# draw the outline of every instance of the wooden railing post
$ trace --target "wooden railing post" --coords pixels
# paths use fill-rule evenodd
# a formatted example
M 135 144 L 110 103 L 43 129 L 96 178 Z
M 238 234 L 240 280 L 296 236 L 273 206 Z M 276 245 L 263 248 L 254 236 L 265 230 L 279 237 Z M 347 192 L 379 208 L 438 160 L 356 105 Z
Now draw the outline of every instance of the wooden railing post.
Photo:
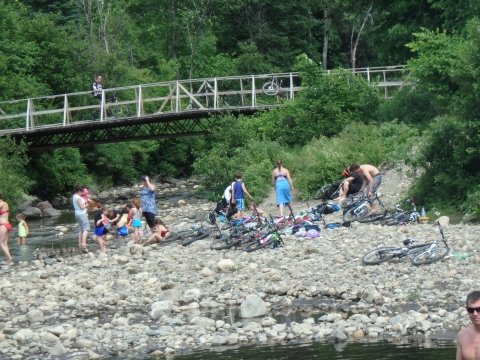
M 69 115 L 68 117 L 69 112 L 68 107 L 69 109 L 68 103 L 68 99 L 66 93 L 64 96 L 64 103 L 63 120 L 63 126 L 66 126 L 67 122 L 69 122 Z
M 179 99 L 180 101 L 179 94 L 179 83 L 177 79 L 176 84 L 176 97 L 175 112 L 178 112 L 179 110 Z
M 102 95 L 102 99 L 100 109 L 100 122 L 102 122 L 104 118 L 105 101 L 105 95 L 106 95 L 104 90 L 102 90 L 101 95 Z
M 370 76 L 369 68 L 367 66 L 367 79 L 369 83 L 371 81 Z
M 293 75 L 294 74 L 290 73 L 290 99 L 293 99 L 294 98 L 293 83 Z
M 252 76 L 252 107 L 255 107 L 256 99 L 256 95 L 255 82 L 255 78 L 253 74 Z
M 141 116 L 143 113 L 143 103 L 142 86 L 140 85 L 139 84 L 138 91 L 137 113 L 137 117 L 141 117 Z
M 30 99 L 27 99 L 27 103 L 26 116 L 26 131 L 29 131 L 30 129 Z
M 215 76 L 214 81 L 214 109 L 217 109 L 218 100 L 217 99 L 217 93 L 218 95 L 217 86 L 217 79 Z

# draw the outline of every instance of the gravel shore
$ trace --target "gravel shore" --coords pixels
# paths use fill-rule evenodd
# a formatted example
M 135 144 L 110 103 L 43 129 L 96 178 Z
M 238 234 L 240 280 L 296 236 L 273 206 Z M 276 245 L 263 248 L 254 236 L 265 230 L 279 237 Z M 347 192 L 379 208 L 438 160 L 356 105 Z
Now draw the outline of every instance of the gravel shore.
M 437 226 L 425 224 L 395 227 L 356 224 L 351 228 L 322 229 L 320 238 L 308 239 L 285 236 L 285 247 L 246 253 L 238 250 L 214 251 L 209 248 L 211 237 L 185 247 L 179 245 L 142 247 L 129 242 L 116 244 L 116 240 L 110 240 L 107 256 L 94 251 L 87 254 L 17 263 L 13 266 L 1 265 L 0 290 L 0 353 L 11 359 L 31 359 L 62 355 L 75 358 L 100 358 L 113 355 L 159 356 L 214 346 L 234 347 L 244 344 L 306 342 L 327 339 L 367 341 L 383 338 L 391 339 L 452 337 L 458 329 L 470 323 L 464 304 L 467 293 L 477 289 L 470 275 L 474 273 L 480 261 L 476 243 L 480 235 L 480 227 L 467 225 L 451 225 L 445 228 L 447 241 L 452 251 L 470 255 L 458 262 L 453 255 L 433 264 L 415 267 L 408 258 L 374 266 L 365 266 L 361 260 L 365 253 L 380 245 L 399 246 L 407 235 L 427 242 L 439 238 Z M 170 210 L 162 215 L 172 229 L 188 227 L 192 221 L 186 214 L 211 208 L 212 204 L 201 203 Z M 279 320 L 292 311 L 300 311 L 305 315 L 300 322 L 283 322 Z

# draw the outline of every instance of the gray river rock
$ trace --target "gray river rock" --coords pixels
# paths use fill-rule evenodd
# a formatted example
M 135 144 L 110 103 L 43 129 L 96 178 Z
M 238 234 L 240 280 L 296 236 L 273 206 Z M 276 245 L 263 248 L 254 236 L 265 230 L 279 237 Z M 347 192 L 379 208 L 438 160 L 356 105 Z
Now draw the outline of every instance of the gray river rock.
M 360 261 L 365 253 L 379 246 L 400 246 L 407 235 L 425 241 L 436 240 L 439 234 L 436 226 L 424 224 L 400 227 L 354 224 L 351 228 L 323 229 L 319 238 L 311 239 L 285 235 L 283 247 L 248 253 L 236 250 L 213 251 L 209 248 L 211 237 L 184 247 L 178 244 L 143 247 L 132 243 L 109 238 L 107 256 L 94 251 L 84 254 L 65 251 L 54 258 L 47 257 L 29 262 L 20 262 L 11 267 L 0 262 L 0 350 L 5 357 L 16 359 L 65 355 L 77 358 L 96 358 L 119 355 L 130 356 L 143 355 L 156 356 L 216 346 L 237 346 L 243 344 L 271 344 L 292 342 L 308 342 L 324 339 L 351 340 L 366 339 L 429 338 L 435 336 L 450 336 L 470 322 L 464 304 L 467 293 L 478 288 L 470 274 L 475 273 L 480 262 L 477 246 L 480 227 L 468 225 L 448 225 L 445 229 L 446 237 L 452 251 L 470 255 L 459 262 L 451 255 L 436 263 L 415 268 L 409 258 L 367 267 Z M 214 204 L 200 200 L 180 206 L 176 198 L 168 204 L 159 201 L 159 215 L 171 231 L 189 228 L 196 218 L 201 220 Z M 195 181 L 159 187 L 159 192 L 175 194 L 175 188 L 191 194 Z M 56 232 L 76 233 L 76 225 L 56 227 Z M 298 311 L 303 315 L 291 322 L 283 319 Z M 304 204 L 294 203 L 295 211 L 304 210 Z M 137 196 L 137 188 L 123 196 Z M 105 200 L 114 194 L 106 191 Z
M 414 267 L 408 259 L 372 266 L 363 266 L 361 259 L 364 253 L 380 245 L 398 245 L 407 234 L 426 241 L 435 239 L 439 233 L 433 225 L 417 225 L 396 228 L 373 225 L 358 225 L 350 229 L 344 228 L 323 231 L 320 238 L 309 240 L 285 235 L 285 247 L 248 253 L 237 251 L 214 251 L 209 248 L 210 239 L 199 241 L 186 248 L 180 245 L 139 247 L 130 242 L 108 252 L 106 256 L 94 252 L 74 256 L 58 257 L 56 261 L 46 263 L 40 260 L 1 267 L 0 288 L 1 321 L 0 350 L 8 356 L 49 355 L 98 356 L 108 353 L 142 353 L 147 345 L 162 353 L 213 346 L 232 346 L 253 341 L 267 344 L 293 340 L 306 341 L 333 338 L 344 340 L 367 337 L 372 339 L 416 336 L 429 337 L 435 334 L 453 332 L 470 323 L 463 304 L 466 294 L 477 287 L 469 275 L 476 270 L 480 261 L 475 244 L 480 234 L 479 227 L 466 225 L 451 225 L 446 228 L 447 238 L 452 250 L 473 255 L 462 261 L 455 261 L 453 256 L 426 266 Z M 290 309 L 305 311 L 305 318 L 300 322 L 278 323 L 275 316 Z M 239 309 L 239 316 L 245 320 L 211 318 L 211 310 L 216 309 Z M 327 313 L 316 320 L 308 313 Z M 174 288 L 161 290 L 167 283 Z

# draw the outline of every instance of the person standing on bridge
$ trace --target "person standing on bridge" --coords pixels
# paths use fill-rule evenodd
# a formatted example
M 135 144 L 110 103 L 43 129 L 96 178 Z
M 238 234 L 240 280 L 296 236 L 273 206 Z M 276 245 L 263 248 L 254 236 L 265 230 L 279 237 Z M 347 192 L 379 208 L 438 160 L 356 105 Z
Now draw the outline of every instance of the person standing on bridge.
M 150 177 L 144 174 L 141 178 L 144 187 L 140 190 L 141 200 L 142 213 L 146 220 L 147 224 L 149 227 L 151 232 L 153 233 L 156 226 L 155 223 L 155 218 L 157 211 L 155 200 L 155 194 L 156 186 L 150 182 Z
M 95 80 L 92 85 L 93 94 L 94 98 L 96 98 L 102 101 L 102 75 L 100 74 L 98 74 Z

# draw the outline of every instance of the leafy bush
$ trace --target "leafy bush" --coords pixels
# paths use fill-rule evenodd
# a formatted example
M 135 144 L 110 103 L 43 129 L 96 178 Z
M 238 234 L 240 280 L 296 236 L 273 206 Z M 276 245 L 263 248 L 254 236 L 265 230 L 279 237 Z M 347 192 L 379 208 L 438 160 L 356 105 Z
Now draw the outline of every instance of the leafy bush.
M 408 91 L 404 90 L 398 92 L 394 98 L 381 103 L 375 114 L 375 117 L 378 122 L 389 122 L 397 119 L 399 122 L 414 125 L 419 125 L 424 126 L 434 119 L 439 113 L 439 109 L 433 104 L 433 95 L 427 92 L 417 91 Z
M 17 206 L 16 200 L 20 200 L 24 198 L 28 190 L 33 186 L 33 181 L 27 177 L 25 169 L 27 166 L 29 161 L 26 155 L 26 144 L 22 142 L 17 144 L 15 141 L 8 137 L 0 139 L 0 147 L 2 148 L 2 152 L 0 155 L 0 194 L 2 194 L 3 198 L 9 205 L 12 214 L 13 214 Z
M 475 133 L 468 123 L 449 116 L 439 118 L 431 124 L 428 132 L 424 137 L 417 153 L 409 157 L 407 163 L 418 169 L 422 169 L 423 173 L 413 184 L 412 194 L 418 199 L 420 203 L 439 206 L 451 205 L 457 207 L 465 201 L 467 193 L 477 181 L 479 170 L 478 166 L 477 137 L 468 135 Z

